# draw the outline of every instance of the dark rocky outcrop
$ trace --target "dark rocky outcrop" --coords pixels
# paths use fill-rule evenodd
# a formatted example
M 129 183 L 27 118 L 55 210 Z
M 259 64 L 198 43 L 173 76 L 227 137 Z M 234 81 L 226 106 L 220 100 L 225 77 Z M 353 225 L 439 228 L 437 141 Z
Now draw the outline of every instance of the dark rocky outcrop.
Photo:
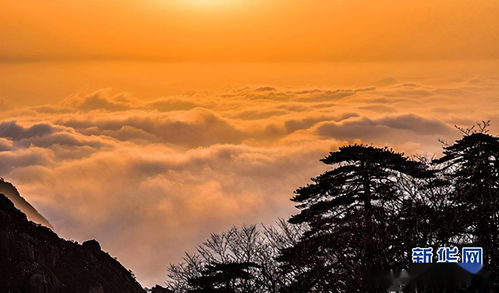
M 141 293 L 146 292 L 134 278 L 133 274 L 108 254 L 102 251 L 98 242 L 94 240 L 86 241 L 82 245 L 59 238 L 52 230 L 29 221 L 24 213 L 18 210 L 6 196 L 0 194 L 0 292 L 17 293 L 122 293 Z
M 154 287 L 150 289 L 150 293 L 172 293 L 174 292 L 170 290 L 158 285 L 154 286 Z
M 15 186 L 8 182 L 7 182 L 2 178 L 0 178 L 0 194 L 4 194 L 9 200 L 13 202 L 14 206 L 28 216 L 28 218 L 32 221 L 50 228 L 52 228 L 51 224 L 47 220 L 27 201 L 21 196 Z

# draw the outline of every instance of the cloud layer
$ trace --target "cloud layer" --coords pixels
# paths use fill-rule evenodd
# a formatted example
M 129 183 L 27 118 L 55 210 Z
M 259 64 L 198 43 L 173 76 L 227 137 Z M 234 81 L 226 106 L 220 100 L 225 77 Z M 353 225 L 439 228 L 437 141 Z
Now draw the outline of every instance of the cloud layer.
M 491 119 L 495 128 L 499 120 L 499 100 L 496 95 L 499 91 L 499 79 L 454 80 L 441 84 L 423 84 L 403 82 L 390 79 L 376 87 L 340 89 L 309 88 L 285 89 L 267 86 L 239 88 L 213 93 L 203 92 L 146 100 L 105 89 L 92 93 L 75 95 L 55 104 L 26 108 L 7 108 L 0 104 L 0 175 L 15 183 L 19 189 L 50 221 L 63 236 L 81 241 L 90 238 L 97 238 L 104 248 L 133 270 L 145 285 L 160 283 L 165 277 L 168 263 L 178 261 L 184 251 L 191 249 L 211 232 L 221 231 L 234 224 L 266 222 L 291 214 L 294 210 L 289 200 L 294 190 L 325 169 L 318 160 L 342 144 L 359 142 L 390 146 L 410 154 L 418 153 L 431 154 L 440 152 L 439 139 L 452 139 L 459 135 L 453 128 L 454 124 L 469 126 L 477 120 Z

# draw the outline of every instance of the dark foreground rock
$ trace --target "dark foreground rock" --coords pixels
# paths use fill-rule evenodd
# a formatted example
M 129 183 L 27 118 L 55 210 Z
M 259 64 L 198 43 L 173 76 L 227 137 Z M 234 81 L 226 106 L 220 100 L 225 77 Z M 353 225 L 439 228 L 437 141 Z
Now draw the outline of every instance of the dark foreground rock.
M 156 286 L 150 289 L 150 293 L 174 293 L 174 292 L 170 290 L 165 288 L 158 285 L 156 285 Z
M 26 200 L 22 197 L 18 191 L 15 186 L 1 178 L 0 179 L 0 193 L 6 196 L 9 200 L 13 202 L 14 206 L 28 216 L 28 218 L 32 221 L 50 228 L 52 228 L 51 224 Z
M 98 242 L 94 240 L 86 241 L 82 245 L 61 239 L 50 229 L 29 221 L 24 213 L 18 210 L 6 196 L 0 193 L 0 292 L 13 293 L 124 293 L 146 292 L 136 280 L 131 272 L 126 269 L 116 260 L 101 250 Z

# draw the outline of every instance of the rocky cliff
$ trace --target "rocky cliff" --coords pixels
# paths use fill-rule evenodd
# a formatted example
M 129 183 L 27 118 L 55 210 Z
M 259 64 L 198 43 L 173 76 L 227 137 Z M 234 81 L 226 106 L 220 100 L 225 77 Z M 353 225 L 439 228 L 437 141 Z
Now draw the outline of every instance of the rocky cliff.
M 146 292 L 138 283 L 131 272 L 126 269 L 116 260 L 106 253 L 102 251 L 98 242 L 93 240 L 79 244 L 61 239 L 50 229 L 29 221 L 24 213 L 18 210 L 6 196 L 0 194 L 0 292 L 5 293 L 134 293 Z
M 9 200 L 13 202 L 14 206 L 28 216 L 28 218 L 32 221 L 50 228 L 52 228 L 51 224 L 47 220 L 27 201 L 20 195 L 18 191 L 11 183 L 7 182 L 0 177 L 0 194 L 4 194 Z

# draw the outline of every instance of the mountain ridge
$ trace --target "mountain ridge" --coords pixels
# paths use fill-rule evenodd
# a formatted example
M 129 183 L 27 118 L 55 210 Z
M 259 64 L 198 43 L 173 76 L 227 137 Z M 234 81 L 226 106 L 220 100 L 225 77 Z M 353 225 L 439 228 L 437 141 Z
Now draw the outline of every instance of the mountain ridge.
M 6 181 L 2 178 L 0 178 L 0 194 L 4 195 L 13 203 L 15 207 L 28 216 L 28 218 L 32 221 L 45 226 L 49 228 L 53 229 L 52 225 L 49 222 L 45 217 L 41 215 L 35 207 L 34 207 L 23 197 L 21 195 L 15 186 L 11 183 Z
M 124 267 L 114 258 L 102 250 L 97 240 L 86 241 L 81 244 L 61 238 L 49 228 L 28 220 L 27 216 L 17 208 L 7 196 L 0 194 L 0 292 L 19 293 L 64 293 L 68 292 L 81 293 L 145 293 L 146 291 L 137 281 L 132 272 Z

